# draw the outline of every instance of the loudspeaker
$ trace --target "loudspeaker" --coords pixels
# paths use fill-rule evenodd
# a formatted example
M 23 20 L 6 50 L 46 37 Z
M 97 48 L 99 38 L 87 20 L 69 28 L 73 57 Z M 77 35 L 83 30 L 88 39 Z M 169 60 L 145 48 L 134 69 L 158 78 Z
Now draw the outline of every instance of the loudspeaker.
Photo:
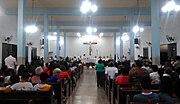
M 135 38 L 134 40 L 134 44 L 139 44 L 139 39 Z

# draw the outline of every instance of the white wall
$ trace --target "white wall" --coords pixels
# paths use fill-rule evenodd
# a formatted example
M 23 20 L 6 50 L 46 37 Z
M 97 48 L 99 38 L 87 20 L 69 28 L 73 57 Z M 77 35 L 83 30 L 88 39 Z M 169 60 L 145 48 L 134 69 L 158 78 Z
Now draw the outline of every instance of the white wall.
M 177 43 L 177 54 L 180 55 L 180 47 L 179 49 L 180 45 L 180 13 L 176 14 L 170 15 L 163 15 L 161 18 L 161 26 L 160 30 L 161 28 L 160 35 L 160 44 L 169 44 L 171 43 L 167 41 L 166 36 L 167 35 L 172 36 L 170 37 L 174 37 L 177 39 L 175 39 L 176 41 L 172 43 L 178 42 Z M 141 36 L 141 44 L 140 42 L 141 46 L 141 56 L 143 53 L 143 47 L 148 47 L 149 49 L 149 53 L 151 52 L 150 47 L 151 46 L 148 46 L 146 42 L 152 42 L 151 29 L 151 27 L 145 27 L 145 29 Z M 139 55 L 138 54 L 136 51 L 135 56 Z M 150 58 L 150 53 L 149 56 Z
M 17 28 L 15 27 L 17 27 L 16 23 L 17 25 L 16 18 L 17 20 L 16 16 L 12 16 L 0 15 L 0 66 L 2 62 L 2 43 L 6 42 L 5 41 L 5 38 L 10 36 L 13 35 L 13 37 L 11 41 L 9 42 L 12 44 L 16 43 L 16 34 Z
M 151 56 L 150 52 L 151 54 L 151 46 L 147 44 L 147 42 L 151 42 L 152 43 L 151 27 L 145 27 L 144 32 L 143 32 L 139 34 L 140 36 L 140 49 L 136 49 L 135 47 L 135 49 L 140 51 L 136 52 L 138 51 L 135 51 L 135 58 L 136 60 L 138 55 L 143 55 L 143 48 L 149 47 L 148 48 L 149 53 L 148 51 L 149 55 L 148 53 L 149 59 Z
M 161 43 L 164 44 L 169 44 L 169 43 L 166 38 L 166 35 L 173 36 L 171 37 L 176 37 L 176 41 L 174 42 L 177 42 L 177 54 L 180 55 L 180 48 L 179 50 L 180 44 L 180 12 L 177 13 L 179 14 L 174 14 L 170 16 L 167 15 L 162 17 L 161 20 Z
M 71 37 L 67 37 L 67 56 L 71 56 L 71 57 L 75 56 L 79 56 L 85 54 L 88 56 L 89 54 L 89 45 L 84 45 L 83 42 L 82 38 L 81 38 L 74 36 L 69 36 Z M 97 44 L 93 44 L 92 47 L 92 57 L 97 56 L 110 56 L 110 54 L 113 55 L 113 37 L 104 37 L 100 38 L 97 42 Z M 56 43 L 55 41 L 51 41 L 49 46 L 51 51 L 55 52 L 56 48 L 55 49 Z M 62 52 L 61 56 L 62 55 L 65 55 L 63 54 L 64 51 L 64 47 L 61 52 Z M 68 33 L 67 34 L 68 36 Z
M 37 33 L 33 34 L 26 34 L 26 44 L 30 42 L 32 43 L 32 47 L 37 48 L 37 56 L 41 56 L 41 58 L 44 53 L 42 51 L 40 44 L 40 40 L 43 36 L 43 33 L 39 31 Z

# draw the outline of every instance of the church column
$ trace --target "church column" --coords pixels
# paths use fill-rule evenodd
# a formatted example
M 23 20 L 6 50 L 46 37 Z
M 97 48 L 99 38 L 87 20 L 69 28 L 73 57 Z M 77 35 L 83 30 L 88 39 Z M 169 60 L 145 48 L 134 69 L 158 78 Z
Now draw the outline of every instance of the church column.
M 66 52 L 66 47 L 67 49 L 66 43 L 67 45 L 67 39 L 66 32 L 64 32 L 64 58 L 66 58 L 67 57 Z
M 57 35 L 56 46 L 56 56 L 59 57 L 60 55 L 60 32 L 58 27 L 57 31 Z
M 158 0 L 151 0 L 151 22 L 152 26 L 151 24 L 152 32 L 152 64 L 160 65 L 160 1 Z
M 131 28 L 130 33 L 130 61 L 133 62 L 134 62 L 134 35 L 135 35 L 133 31 L 132 31 L 134 24 L 134 16 L 132 14 L 130 17 L 130 30 Z
M 122 63 L 123 59 L 123 40 L 121 39 L 122 35 L 122 33 L 121 31 L 119 37 L 120 35 L 120 60 Z
M 44 60 L 46 64 L 49 60 L 48 47 L 48 37 L 47 39 L 48 35 L 48 16 L 46 12 L 44 15 Z
M 114 37 L 113 35 L 114 39 L 114 62 L 116 62 L 116 32 L 114 32 Z
M 24 12 L 25 0 L 18 0 L 18 16 L 17 31 L 17 64 L 19 65 L 21 64 L 25 64 L 25 41 L 24 26 Z

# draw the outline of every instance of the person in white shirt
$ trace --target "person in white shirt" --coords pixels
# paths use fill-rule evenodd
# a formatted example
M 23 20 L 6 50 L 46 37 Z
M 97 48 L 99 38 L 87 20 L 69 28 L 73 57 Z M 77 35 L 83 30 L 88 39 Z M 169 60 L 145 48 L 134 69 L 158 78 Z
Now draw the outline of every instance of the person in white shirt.
M 158 66 L 156 65 L 152 65 L 152 68 L 153 72 L 149 74 L 151 80 L 151 84 L 160 84 L 160 75 L 158 73 Z
M 105 73 L 106 75 L 110 81 L 110 90 L 112 87 L 112 81 L 115 77 L 117 73 L 118 75 L 118 69 L 115 67 L 113 62 L 110 62 L 107 68 L 105 69 Z M 109 79 L 109 78 L 110 78 L 111 79 Z
M 5 65 L 6 65 L 8 69 L 15 69 L 16 63 L 17 65 L 16 58 L 14 57 L 10 54 L 8 57 L 6 57 L 4 61 L 5 61 Z
M 105 71 L 105 74 L 109 76 L 107 77 L 111 77 L 109 78 L 114 79 L 116 74 L 118 74 L 118 69 L 115 67 L 113 62 L 110 62 L 108 66 Z
M 22 73 L 20 80 L 20 82 L 16 83 L 9 87 L 5 89 L 5 92 L 9 92 L 13 90 L 27 91 L 33 91 L 34 87 L 33 89 L 33 86 L 31 82 L 27 82 L 29 81 L 29 77 L 30 77 L 29 73 Z

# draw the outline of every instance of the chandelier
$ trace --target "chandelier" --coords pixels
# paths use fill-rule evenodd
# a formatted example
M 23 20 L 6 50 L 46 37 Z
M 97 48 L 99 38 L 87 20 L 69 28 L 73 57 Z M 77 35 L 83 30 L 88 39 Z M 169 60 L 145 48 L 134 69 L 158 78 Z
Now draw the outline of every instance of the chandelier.
M 165 5 L 161 8 L 162 12 L 166 12 L 175 11 L 180 11 L 180 5 L 177 5 L 173 0 L 168 2 L 167 1 L 166 5 Z
M 89 12 L 93 12 L 93 13 L 97 11 L 98 8 L 96 4 L 93 4 L 93 2 L 88 0 L 84 0 L 81 5 L 80 10 L 83 14 L 85 14 Z

